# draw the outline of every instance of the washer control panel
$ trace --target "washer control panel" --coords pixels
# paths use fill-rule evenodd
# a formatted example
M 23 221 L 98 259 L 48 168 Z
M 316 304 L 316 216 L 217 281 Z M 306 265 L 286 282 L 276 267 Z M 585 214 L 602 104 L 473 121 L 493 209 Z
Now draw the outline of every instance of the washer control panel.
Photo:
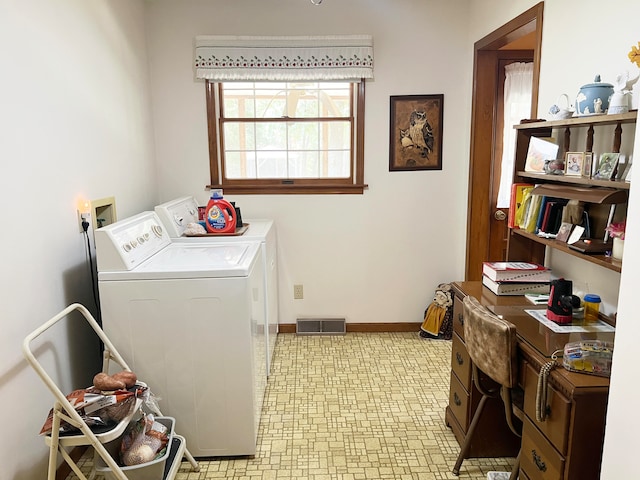
M 95 235 L 98 271 L 114 271 L 131 270 L 170 244 L 170 239 L 157 215 L 153 212 L 144 212 L 140 214 L 96 230 Z
M 182 236 L 189 223 L 198 222 L 198 203 L 194 197 L 182 197 L 160 205 L 155 207 L 155 212 L 158 216 L 167 230 L 168 235 L 172 238 L 178 238 Z

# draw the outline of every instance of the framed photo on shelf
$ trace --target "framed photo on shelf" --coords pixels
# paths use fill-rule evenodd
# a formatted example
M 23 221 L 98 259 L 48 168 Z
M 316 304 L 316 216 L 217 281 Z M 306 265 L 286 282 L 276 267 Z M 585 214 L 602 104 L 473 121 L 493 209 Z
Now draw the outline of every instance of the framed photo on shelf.
M 604 153 L 600 155 L 598 163 L 598 167 L 596 172 L 594 178 L 610 180 L 615 172 L 619 157 L 620 153 Z
M 390 146 L 389 171 L 436 170 L 442 170 L 443 114 L 443 94 L 434 94 L 432 95 L 416 95 L 390 96 Z
M 556 240 L 562 242 L 567 242 L 568 239 L 573 229 L 574 225 L 568 222 L 562 222 L 556 236 Z
M 582 176 L 585 177 L 589 178 L 592 176 L 593 162 L 593 153 L 591 152 L 585 152 L 584 155 L 584 160 L 583 165 Z
M 585 152 L 567 152 L 565 158 L 565 169 L 564 174 L 567 176 L 583 176 L 584 160 Z
M 545 173 L 544 165 L 546 160 L 552 160 L 557 158 L 559 147 L 551 137 L 539 137 L 531 136 L 529 142 L 527 154 L 525 160 L 524 170 L 528 172 Z

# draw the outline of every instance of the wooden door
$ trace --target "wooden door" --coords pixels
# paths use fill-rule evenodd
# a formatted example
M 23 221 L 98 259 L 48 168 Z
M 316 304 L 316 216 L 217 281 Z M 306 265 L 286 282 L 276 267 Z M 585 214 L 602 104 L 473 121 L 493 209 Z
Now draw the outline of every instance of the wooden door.
M 504 119 L 504 89 L 506 77 L 506 68 L 509 64 L 517 62 L 529 63 L 533 61 L 531 49 L 523 51 L 517 50 L 497 51 L 497 80 L 495 131 L 493 143 L 491 150 L 491 172 L 489 192 L 490 211 L 489 220 L 489 246 L 486 261 L 497 261 L 506 260 L 507 250 L 509 209 L 504 207 L 498 208 L 497 203 L 502 172 Z
M 482 262 L 505 260 L 508 210 L 504 209 L 500 212 L 495 208 L 500 175 L 502 115 L 501 104 L 504 69 L 500 67 L 507 60 L 525 60 L 534 62 L 531 117 L 533 118 L 537 109 L 543 5 L 542 1 L 519 16 L 477 42 L 474 46 L 474 73 L 471 136 L 471 153 L 469 175 L 469 196 L 467 226 L 467 251 L 465 271 L 465 280 L 481 280 Z

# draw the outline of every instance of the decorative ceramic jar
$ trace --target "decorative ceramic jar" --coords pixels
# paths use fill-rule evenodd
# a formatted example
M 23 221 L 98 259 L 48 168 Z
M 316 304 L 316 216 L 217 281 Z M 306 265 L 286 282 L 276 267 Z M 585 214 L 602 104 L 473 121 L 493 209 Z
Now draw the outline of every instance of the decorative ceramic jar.
M 569 103 L 569 98 L 567 94 L 561 94 L 558 98 L 557 103 L 551 106 L 549 110 L 552 120 L 556 120 L 567 119 L 573 116 L 576 110 L 572 108 Z
M 587 84 L 582 86 L 577 96 L 575 104 L 576 112 L 578 116 L 582 115 L 605 114 L 609 107 L 610 98 L 614 92 L 613 85 L 608 83 L 601 82 L 600 75 L 596 75 L 593 83 Z

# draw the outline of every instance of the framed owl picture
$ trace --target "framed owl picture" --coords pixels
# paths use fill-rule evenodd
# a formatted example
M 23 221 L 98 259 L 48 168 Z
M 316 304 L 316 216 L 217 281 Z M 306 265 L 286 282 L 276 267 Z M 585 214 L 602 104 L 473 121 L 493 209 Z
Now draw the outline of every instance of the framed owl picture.
M 418 95 L 390 96 L 390 148 L 389 171 L 434 170 L 442 170 L 442 158 L 443 94 L 435 94 L 431 95 Z

